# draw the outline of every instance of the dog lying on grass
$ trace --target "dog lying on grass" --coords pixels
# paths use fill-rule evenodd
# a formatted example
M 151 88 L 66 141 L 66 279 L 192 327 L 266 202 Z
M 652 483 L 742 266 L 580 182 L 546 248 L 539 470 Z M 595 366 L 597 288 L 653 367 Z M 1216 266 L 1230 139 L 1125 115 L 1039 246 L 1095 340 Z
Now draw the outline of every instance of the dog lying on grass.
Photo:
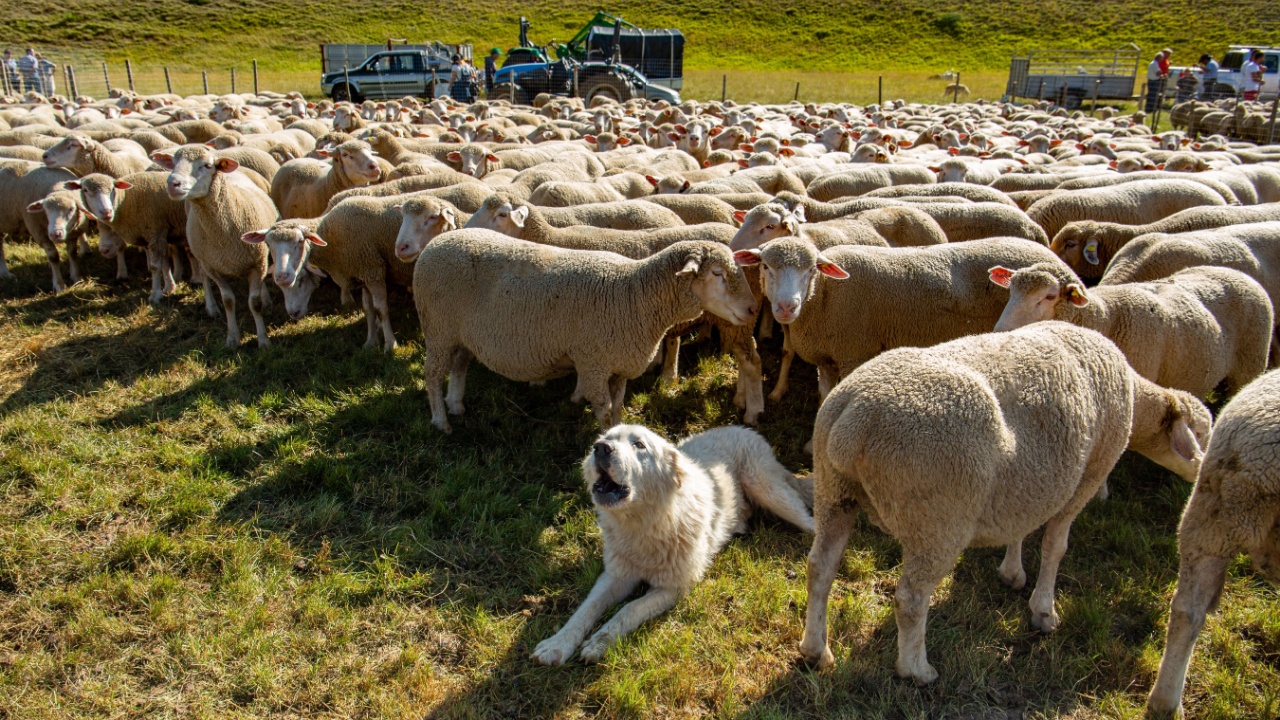
M 555 635 L 538 644 L 531 658 L 544 665 L 562 665 L 580 645 L 583 662 L 600 662 L 611 643 L 674 606 L 704 575 L 714 557 L 733 535 L 744 532 L 754 504 L 812 534 L 812 479 L 798 480 L 778 462 L 766 441 L 755 431 L 737 426 L 714 429 L 690 437 L 676 446 L 642 426 L 622 425 L 603 433 L 583 462 L 583 474 L 597 509 L 604 547 L 604 571 L 581 606 Z M 650 587 L 644 595 L 624 606 L 583 644 L 587 633 L 606 609 L 630 594 L 643 581 Z

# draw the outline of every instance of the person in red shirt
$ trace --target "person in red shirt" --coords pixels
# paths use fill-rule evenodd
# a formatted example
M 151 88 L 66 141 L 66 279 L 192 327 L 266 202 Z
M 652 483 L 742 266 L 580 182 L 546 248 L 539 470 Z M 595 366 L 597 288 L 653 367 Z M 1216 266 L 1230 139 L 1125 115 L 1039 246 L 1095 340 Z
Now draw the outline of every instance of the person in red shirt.
M 1161 76 L 1167 78 L 1170 72 L 1170 57 L 1173 51 L 1169 48 L 1164 48 L 1161 53 L 1162 57 L 1159 61 L 1160 72 Z

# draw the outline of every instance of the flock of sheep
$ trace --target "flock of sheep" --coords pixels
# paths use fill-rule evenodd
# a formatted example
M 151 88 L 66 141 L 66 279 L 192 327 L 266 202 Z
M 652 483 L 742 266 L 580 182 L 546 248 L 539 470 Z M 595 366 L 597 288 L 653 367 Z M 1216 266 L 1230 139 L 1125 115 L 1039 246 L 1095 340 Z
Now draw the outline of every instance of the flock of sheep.
M 784 357 L 770 401 L 784 394 L 795 357 L 817 367 L 822 404 L 813 433 L 816 535 L 808 572 L 809 601 L 802 656 L 820 666 L 833 660 L 826 639 L 826 600 L 857 509 L 902 542 L 905 557 L 896 595 L 900 675 L 925 684 L 937 677 L 923 650 L 925 619 L 932 590 L 969 545 L 1006 545 L 999 576 L 1014 589 L 1025 585 L 1020 543 L 1044 525 L 1042 565 L 1030 603 L 1036 628 L 1056 628 L 1053 585 L 1071 522 L 1092 496 L 1105 497 L 1107 476 L 1125 447 L 1140 452 L 1196 485 L 1180 530 L 1181 567 L 1164 658 L 1149 707 L 1177 710 L 1192 647 L 1235 553 L 1248 551 L 1264 571 L 1280 562 L 1280 373 L 1263 373 L 1280 359 L 1274 300 L 1280 297 L 1280 148 L 1146 130 L 1138 116 L 1090 117 L 1045 105 L 786 105 L 599 103 L 540 97 L 531 108 L 493 101 L 460 107 L 449 100 L 312 104 L 297 94 L 181 97 L 122 94 L 107 100 L 11 98 L 0 108 L 0 240 L 30 235 L 47 253 L 53 291 L 63 291 L 62 252 L 76 283 L 88 234 L 127 277 L 129 252 L 145 251 L 156 304 L 180 282 L 202 283 L 208 313 L 226 315 L 228 346 L 240 344 L 235 286 L 245 280 L 259 346 L 270 344 L 263 310 L 277 285 L 291 319 L 305 316 L 314 288 L 332 278 L 348 302 L 359 292 L 368 324 L 367 346 L 396 347 L 387 286 L 408 288 L 420 319 L 432 423 L 443 431 L 462 413 L 466 369 L 473 359 L 512 381 L 537 382 L 575 373 L 574 399 L 588 401 L 603 429 L 621 423 L 627 381 L 659 366 L 664 380 L 676 380 L 680 337 L 713 326 L 739 368 L 735 400 L 751 425 L 767 410 L 757 339 L 782 334 Z M 1214 420 L 1201 400 L 1216 389 L 1232 399 Z

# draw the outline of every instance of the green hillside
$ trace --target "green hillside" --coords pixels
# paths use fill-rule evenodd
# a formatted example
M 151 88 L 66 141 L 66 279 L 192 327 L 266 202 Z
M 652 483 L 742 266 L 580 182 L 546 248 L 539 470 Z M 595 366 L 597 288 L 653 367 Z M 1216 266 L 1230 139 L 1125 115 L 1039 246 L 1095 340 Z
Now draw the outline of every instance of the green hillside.
M 687 61 L 690 68 L 847 70 L 852 69 L 993 69 L 1004 67 L 1011 51 L 1035 47 L 1113 48 L 1132 42 L 1150 50 L 1167 44 L 1179 50 L 1175 60 L 1189 61 L 1204 50 L 1221 52 L 1229 42 L 1280 42 L 1280 4 L 1257 0 L 1228 3 L 1061 0 L 1002 0 L 944 3 L 921 0 L 828 2 L 824 0 L 705 0 L 695 3 L 615 1 L 607 8 L 644 27 L 679 27 L 688 37 Z M 509 5 L 466 1 L 349 3 L 332 0 L 131 0 L 117 4 L 94 0 L 27 0 L 0 4 L 0 43 L 105 51 L 109 59 L 197 64 L 256 57 L 268 68 L 300 70 L 318 66 L 317 43 L 328 41 L 380 42 L 389 37 L 474 43 L 479 47 L 514 45 L 519 15 L 531 18 L 535 42 L 568 39 L 599 6 L 582 0 L 537 0 Z

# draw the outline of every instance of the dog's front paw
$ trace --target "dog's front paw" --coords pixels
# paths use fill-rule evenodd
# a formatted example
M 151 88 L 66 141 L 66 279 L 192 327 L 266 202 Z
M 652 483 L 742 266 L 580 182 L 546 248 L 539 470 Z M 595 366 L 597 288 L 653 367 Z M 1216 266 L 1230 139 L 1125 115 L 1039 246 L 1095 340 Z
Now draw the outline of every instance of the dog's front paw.
M 573 653 L 574 647 L 557 636 L 553 636 L 538 644 L 531 655 L 531 659 L 540 664 L 550 666 L 556 666 L 565 663 Z
M 581 659 L 586 663 L 597 663 L 602 661 L 605 657 L 609 647 L 612 643 L 612 639 L 609 635 L 600 633 L 594 636 L 582 647 L 580 654 Z

